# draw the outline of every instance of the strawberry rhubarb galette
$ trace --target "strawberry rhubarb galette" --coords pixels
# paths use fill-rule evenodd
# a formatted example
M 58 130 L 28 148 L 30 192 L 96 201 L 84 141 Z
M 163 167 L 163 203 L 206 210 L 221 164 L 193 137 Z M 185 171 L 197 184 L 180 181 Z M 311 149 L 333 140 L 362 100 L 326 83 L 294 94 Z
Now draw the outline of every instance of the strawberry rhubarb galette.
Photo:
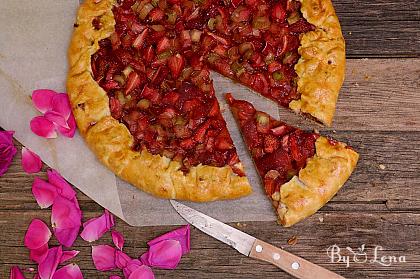
M 337 96 L 343 80 L 345 59 L 344 44 L 339 23 L 330 0 L 277 0 L 86 0 L 79 9 L 69 50 L 68 93 L 80 132 L 99 159 L 117 175 L 143 190 L 160 197 L 202 201 L 236 198 L 249 194 L 251 189 L 219 108 L 209 73 L 210 68 L 280 104 L 330 125 L 333 117 Z

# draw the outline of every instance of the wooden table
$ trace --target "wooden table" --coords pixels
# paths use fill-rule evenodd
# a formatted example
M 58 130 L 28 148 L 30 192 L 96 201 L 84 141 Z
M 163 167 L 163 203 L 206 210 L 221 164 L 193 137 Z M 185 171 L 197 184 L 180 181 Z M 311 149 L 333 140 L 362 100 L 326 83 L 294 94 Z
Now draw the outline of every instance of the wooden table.
M 347 44 L 347 72 L 346 81 L 340 95 L 335 121 L 332 129 L 318 128 L 323 133 L 332 135 L 336 138 L 352 145 L 362 156 L 355 172 L 337 196 L 313 216 L 289 229 L 282 228 L 273 222 L 251 222 L 233 225 L 246 232 L 341 274 L 347 278 L 420 278 L 420 213 L 420 8 L 420 1 L 384 0 L 369 1 L 355 0 L 335 0 L 335 5 Z M 32 218 L 40 218 L 49 222 L 50 210 L 40 210 L 31 194 L 32 176 L 24 173 L 20 165 L 21 155 L 17 155 L 7 174 L 0 178 L 0 278 L 7 278 L 10 266 L 18 265 L 23 268 L 36 267 L 28 261 L 28 252 L 23 245 L 24 233 Z M 291 278 L 273 266 L 244 257 L 223 244 L 193 229 L 191 242 L 192 249 L 175 271 L 155 270 L 156 278 Z M 174 227 L 131 227 L 118 219 L 116 228 L 126 236 L 126 251 L 132 258 L 146 251 L 146 241 L 169 230 Z M 81 267 L 85 278 L 103 278 L 112 273 L 101 273 L 95 270 L 91 260 L 90 245 L 79 238 L 73 248 L 82 251 L 74 261 Z M 103 208 L 78 191 L 78 196 L 85 219 L 100 215 Z M 327 248 L 334 244 L 341 248 L 341 255 L 350 255 L 348 268 L 345 263 L 332 263 L 327 254 Z M 378 251 L 377 262 L 383 256 L 405 256 L 405 261 L 384 266 L 374 261 L 374 246 L 382 246 L 384 251 Z M 355 261 L 346 246 L 356 250 L 364 243 L 368 261 L 364 263 Z M 300 126 L 313 128 L 312 124 L 281 110 L 284 119 Z M 111 243 L 108 234 L 97 243 Z M 296 245 L 288 244 L 288 240 L 297 235 Z M 45 177 L 45 166 L 40 176 Z

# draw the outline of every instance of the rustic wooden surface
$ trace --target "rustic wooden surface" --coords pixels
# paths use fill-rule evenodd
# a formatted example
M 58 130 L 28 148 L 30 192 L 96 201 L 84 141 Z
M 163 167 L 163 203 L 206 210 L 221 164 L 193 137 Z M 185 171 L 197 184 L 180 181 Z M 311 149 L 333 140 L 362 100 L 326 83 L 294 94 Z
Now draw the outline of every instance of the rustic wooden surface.
M 361 159 L 355 172 L 337 196 L 313 216 L 289 229 L 281 228 L 273 222 L 251 222 L 232 225 L 263 240 L 278 246 L 341 274 L 347 278 L 420 278 L 420 201 L 420 1 L 385 0 L 369 1 L 335 0 L 334 4 L 341 21 L 347 44 L 348 63 L 346 81 L 341 93 L 334 125 L 330 130 L 314 125 L 322 132 L 349 143 L 360 153 Z M 20 155 L 15 157 L 10 169 L 0 180 L 0 278 L 6 278 L 11 265 L 19 265 L 24 268 L 36 267 L 28 261 L 28 252 L 23 246 L 24 233 L 32 218 L 40 218 L 49 223 L 50 211 L 39 209 L 31 194 L 32 175 L 25 174 L 20 165 Z M 193 229 L 192 234 L 192 249 L 175 271 L 155 270 L 156 278 L 291 278 L 273 266 L 244 257 L 223 244 Z M 146 251 L 146 241 L 169 230 L 174 227 L 131 227 L 118 219 L 116 228 L 126 236 L 126 251 L 132 258 Z M 352 255 L 344 248 L 349 247 L 355 250 L 365 243 L 369 262 L 356 264 L 351 257 L 349 268 L 343 263 L 331 263 L 326 248 L 335 244 L 341 247 L 341 255 Z M 73 247 L 81 252 L 74 261 L 81 267 L 85 278 L 106 278 L 110 273 L 101 273 L 95 270 L 90 257 L 90 245 L 79 238 Z M 100 215 L 103 208 L 78 191 L 78 196 L 85 219 Z M 374 262 L 373 249 L 377 244 L 384 248 L 377 256 L 405 256 L 406 262 L 384 266 Z M 302 127 L 314 128 L 313 124 L 282 110 L 281 114 L 284 119 Z M 97 243 L 110 243 L 110 236 L 106 235 Z M 287 241 L 297 235 L 296 245 Z M 46 166 L 39 175 L 45 177 Z

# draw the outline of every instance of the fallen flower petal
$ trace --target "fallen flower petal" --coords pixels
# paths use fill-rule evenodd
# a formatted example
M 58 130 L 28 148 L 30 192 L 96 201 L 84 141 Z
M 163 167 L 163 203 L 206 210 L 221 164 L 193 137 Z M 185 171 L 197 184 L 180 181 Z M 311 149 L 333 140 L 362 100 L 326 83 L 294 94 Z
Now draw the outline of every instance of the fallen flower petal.
M 142 265 L 131 273 L 128 278 L 129 279 L 153 279 L 155 278 L 153 272 L 150 267 L 143 265 Z
M 57 137 L 57 133 L 56 133 L 54 124 L 43 116 L 36 116 L 31 120 L 30 125 L 32 132 L 41 137 L 47 138 L 52 139 L 50 138 L 55 138 Z
M 57 187 L 37 177 L 36 176 L 32 185 L 32 192 L 34 196 L 36 201 L 41 208 L 47 208 L 52 205 L 57 195 Z
M 65 118 L 60 113 L 53 111 L 47 111 L 44 115 L 44 117 L 50 121 L 55 124 L 56 128 L 59 127 L 63 127 L 68 129 L 69 127 Z
M 25 279 L 25 277 L 22 272 L 18 266 L 13 266 L 12 268 L 11 266 L 10 273 L 10 279 Z
M 22 151 L 22 158 L 21 162 L 23 168 L 26 173 L 36 173 L 40 171 L 42 167 L 42 162 L 39 156 L 30 150 L 23 146 Z
M 113 242 L 116 247 L 120 250 L 122 250 L 124 245 L 124 238 L 122 234 L 115 230 L 111 232 Z
M 164 234 L 148 242 L 148 244 L 150 247 L 155 244 L 163 240 L 171 239 L 179 241 L 181 245 L 182 251 L 182 255 L 184 255 L 190 251 L 190 225 L 188 224 L 177 229 Z
M 129 277 L 131 274 L 133 272 L 143 265 L 138 259 L 132 259 L 123 270 L 123 275 L 124 273 L 125 278 L 129 278 Z
M 48 170 L 47 171 L 48 182 L 52 184 L 57 187 L 57 190 L 60 195 L 68 199 L 68 200 L 72 200 L 76 195 L 76 193 L 74 189 L 70 185 L 56 170 L 52 169 Z
M 52 234 L 47 225 L 42 221 L 38 219 L 33 219 L 30 224 L 25 235 L 24 240 L 24 245 L 29 249 L 37 249 L 46 244 L 47 244 Z
M 53 229 L 55 237 L 56 237 L 59 242 L 59 243 L 68 248 L 72 246 L 78 235 L 80 228 L 80 226 L 76 226 L 76 227 L 65 229 L 61 229 L 57 228 Z
M 179 263 L 182 256 L 182 249 L 179 241 L 177 240 L 167 239 L 169 240 L 164 240 L 155 244 L 151 245 L 148 252 L 144 253 L 141 257 L 141 261 L 146 265 L 153 267 L 165 269 L 175 269 Z
M 72 112 L 67 120 L 67 124 L 69 128 L 58 126 L 57 129 L 62 135 L 69 138 L 73 138 L 76 131 L 76 124 L 75 119 Z
M 57 94 L 55 91 L 46 89 L 41 89 L 37 90 L 34 90 L 32 94 L 32 101 L 35 107 L 36 108 L 42 113 L 44 113 L 52 108 L 52 101 L 53 97 Z
M 99 217 L 93 218 L 87 221 L 83 224 L 84 229 L 80 235 L 84 240 L 90 242 L 98 240 L 101 237 L 114 225 L 114 221 L 112 213 L 111 215 L 106 209 L 104 213 Z
M 121 279 L 121 277 L 117 275 L 112 275 L 108 278 L 111 279 Z
M 112 247 L 108 245 L 100 245 L 96 246 L 92 246 L 92 256 L 93 262 L 97 270 L 104 271 L 112 270 L 116 267 L 115 262 L 115 248 Z
M 62 256 L 60 260 L 60 264 L 75 257 L 79 254 L 80 251 L 76 250 L 71 250 L 69 251 L 63 251 Z
M 0 176 L 4 174 L 8 169 L 17 151 L 13 143 L 13 137 L 14 131 L 0 131 Z
M 52 278 L 53 279 L 83 279 L 83 276 L 79 267 L 77 264 L 69 264 L 57 270 Z
M 53 228 L 66 229 L 73 228 L 81 225 L 81 214 L 80 209 L 78 209 L 74 202 L 62 197 L 58 195 L 55 200 L 52 207 L 51 219 L 51 223 Z
M 39 264 L 38 267 L 38 273 L 41 279 L 51 279 L 54 274 L 56 270 L 62 255 L 62 248 L 63 247 L 59 246 L 57 247 L 49 248 L 47 256 L 44 261 Z
M 36 249 L 31 249 L 30 252 L 30 259 L 38 264 L 44 261 L 48 253 L 48 249 L 49 247 L 47 242 L 46 244 Z
M 127 254 L 119 250 L 115 250 L 115 264 L 118 268 L 123 269 L 127 267 L 127 265 L 133 260 Z
M 65 93 L 59 93 L 55 95 L 54 95 L 51 102 L 51 110 L 58 113 L 63 116 L 66 121 L 69 117 L 71 113 L 71 106 L 68 97 L 69 96 Z

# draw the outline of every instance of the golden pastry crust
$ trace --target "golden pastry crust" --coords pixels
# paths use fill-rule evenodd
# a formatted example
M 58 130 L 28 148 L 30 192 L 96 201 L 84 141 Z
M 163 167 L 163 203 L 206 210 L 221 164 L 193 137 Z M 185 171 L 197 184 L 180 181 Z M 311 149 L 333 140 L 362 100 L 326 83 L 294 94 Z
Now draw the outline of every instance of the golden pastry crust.
M 317 28 L 313 31 L 308 32 L 302 35 L 299 50 L 301 57 L 295 66 L 295 70 L 298 76 L 298 90 L 301 94 L 301 99 L 292 101 L 288 106 L 295 111 L 311 115 L 326 125 L 330 126 L 335 112 L 335 108 L 339 92 L 344 80 L 345 70 L 345 42 L 341 32 L 340 24 L 332 4 L 330 0 L 300 0 L 301 4 L 301 11 L 305 19 Z
M 338 142 L 333 144 L 326 138 L 321 136 L 317 140 L 315 144 L 316 148 L 316 153 L 312 158 L 308 159 L 306 167 L 300 170 L 298 176 L 294 176 L 291 180 L 280 187 L 280 193 L 274 193 L 272 197 L 275 203 L 278 203 L 277 211 L 279 218 L 279 222 L 284 226 L 288 227 L 313 214 L 330 200 L 334 196 L 347 180 L 353 171 L 357 163 L 359 155 L 353 150 L 349 148 L 343 143 Z
M 246 177 L 240 177 L 234 173 L 230 167 L 218 167 L 199 165 L 191 168 L 186 175 L 180 169 L 180 164 L 166 157 L 152 154 L 145 150 L 138 152 L 132 150 L 133 138 L 126 126 L 120 123 L 111 116 L 107 93 L 93 80 L 91 66 L 91 57 L 99 48 L 98 41 L 108 37 L 114 32 L 115 22 L 112 11 L 115 0 L 87 0 L 80 6 L 71 43 L 68 51 L 69 63 L 69 70 L 67 82 L 67 90 L 80 133 L 101 162 L 120 177 L 144 191 L 162 198 L 179 199 L 202 202 L 242 197 L 251 193 L 252 189 Z M 92 19 L 100 17 L 101 28 L 96 31 L 92 24 Z M 242 164 L 238 163 L 236 167 L 243 169 Z

